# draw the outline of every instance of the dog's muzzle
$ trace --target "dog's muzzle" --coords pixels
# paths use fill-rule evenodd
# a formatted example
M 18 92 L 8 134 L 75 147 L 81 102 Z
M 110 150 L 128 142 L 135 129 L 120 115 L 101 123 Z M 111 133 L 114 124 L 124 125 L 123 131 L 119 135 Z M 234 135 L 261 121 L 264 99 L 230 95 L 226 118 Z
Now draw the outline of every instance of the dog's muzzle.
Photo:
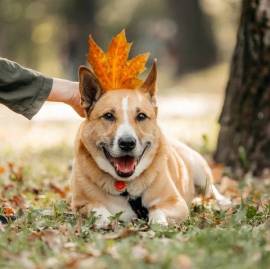
M 137 145 L 133 146 L 133 142 L 129 141 L 129 146 L 125 145 L 125 150 L 121 151 L 126 153 L 125 154 L 118 157 L 115 157 L 110 154 L 109 149 L 108 151 L 104 145 L 102 148 L 105 156 L 110 163 L 114 168 L 118 176 L 125 178 L 129 177 L 134 173 L 136 168 L 143 156 L 147 149 L 150 147 L 151 143 L 147 143 L 142 153 L 139 157 L 132 156 L 129 152 L 131 152 L 130 148 L 133 147 L 133 148 Z M 128 146 L 129 150 L 127 152 L 127 148 Z

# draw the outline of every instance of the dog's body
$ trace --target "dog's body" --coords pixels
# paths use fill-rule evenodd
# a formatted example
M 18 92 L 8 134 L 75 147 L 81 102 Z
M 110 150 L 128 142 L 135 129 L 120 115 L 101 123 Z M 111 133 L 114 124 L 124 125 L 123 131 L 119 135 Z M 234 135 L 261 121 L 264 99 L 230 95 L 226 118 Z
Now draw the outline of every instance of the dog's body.
M 154 64 L 153 69 L 145 82 L 139 90 L 118 90 L 103 92 L 93 74 L 87 68 L 80 68 L 80 85 L 82 96 L 82 101 L 87 111 L 87 118 L 82 124 L 77 135 L 75 157 L 71 184 L 73 209 L 85 214 L 95 211 L 99 217 L 98 224 L 101 228 L 108 224 L 110 216 L 121 211 L 120 219 L 127 221 L 137 217 L 126 197 L 120 195 L 124 192 L 131 198 L 141 197 L 142 205 L 148 210 L 150 222 L 166 225 L 172 222 L 180 222 L 186 219 L 189 213 L 188 207 L 195 196 L 195 185 L 201 188 L 207 196 L 213 195 L 220 203 L 229 204 L 229 200 L 219 194 L 212 183 L 212 177 L 211 172 L 205 160 L 196 152 L 185 145 L 167 138 L 159 128 L 156 121 L 157 111 L 155 97 L 156 68 Z M 116 187 L 118 182 L 122 183 L 121 189 Z

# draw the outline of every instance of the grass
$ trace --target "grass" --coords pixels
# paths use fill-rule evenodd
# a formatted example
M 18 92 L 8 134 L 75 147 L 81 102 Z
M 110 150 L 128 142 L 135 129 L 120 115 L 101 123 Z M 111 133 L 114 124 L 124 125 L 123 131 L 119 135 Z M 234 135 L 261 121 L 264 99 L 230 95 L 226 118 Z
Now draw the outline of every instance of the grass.
M 226 211 L 221 211 L 212 203 L 199 204 L 192 207 L 190 217 L 185 223 L 164 228 L 157 225 L 150 227 L 142 221 L 126 224 L 118 222 L 118 216 L 112 217 L 110 230 L 96 230 L 95 225 L 95 216 L 91 215 L 79 225 L 76 217 L 69 209 L 68 179 L 70 171 L 70 161 L 72 157 L 72 150 L 63 144 L 40 152 L 29 149 L 18 154 L 10 150 L 5 152 L 5 159 L 0 159 L 0 191 L 1 215 L 12 215 L 14 209 L 17 219 L 14 221 L 7 217 L 8 224 L 0 225 L 0 268 L 105 268 L 185 268 L 270 268 L 270 205 L 269 201 L 270 185 L 266 180 L 256 181 L 250 177 L 244 180 L 230 191 L 235 194 L 236 206 Z M 8 164 L 7 159 L 13 162 Z

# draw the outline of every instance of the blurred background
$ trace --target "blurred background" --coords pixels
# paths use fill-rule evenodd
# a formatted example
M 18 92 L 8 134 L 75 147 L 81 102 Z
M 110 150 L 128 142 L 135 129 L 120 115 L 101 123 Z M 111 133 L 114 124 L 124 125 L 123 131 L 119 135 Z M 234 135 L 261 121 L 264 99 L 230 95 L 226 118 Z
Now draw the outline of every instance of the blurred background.
M 113 35 L 125 28 L 128 40 L 133 42 L 132 54 L 142 53 L 147 51 L 151 53 L 150 65 L 153 58 L 157 58 L 159 67 L 158 77 L 160 113 L 160 124 L 165 128 L 166 132 L 171 134 L 204 152 L 210 152 L 215 146 L 218 129 L 217 120 L 222 106 L 224 91 L 228 75 L 230 60 L 234 46 L 240 13 L 240 1 L 234 0 L 170 0 L 166 1 L 158 0 L 147 1 L 139 0 L 79 0 L 44 0 L 40 1 L 20 0 L 0 0 L 0 56 L 13 60 L 25 66 L 39 71 L 49 76 L 59 77 L 72 80 L 77 80 L 77 72 L 78 66 L 86 63 L 87 45 L 88 34 L 92 34 L 97 42 L 105 50 Z M 31 122 L 0 105 L 0 159 L 5 157 L 10 152 L 25 150 L 37 150 L 62 144 L 72 148 L 73 141 L 81 120 L 72 109 L 62 104 L 45 104 Z

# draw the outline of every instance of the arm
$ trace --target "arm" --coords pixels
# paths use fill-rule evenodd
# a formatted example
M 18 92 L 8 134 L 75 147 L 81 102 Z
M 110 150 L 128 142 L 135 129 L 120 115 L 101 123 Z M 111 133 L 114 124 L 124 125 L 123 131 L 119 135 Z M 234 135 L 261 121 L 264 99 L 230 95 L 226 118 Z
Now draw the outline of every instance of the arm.
M 0 57 L 0 102 L 8 107 L 17 113 L 24 115 L 26 118 L 31 119 L 39 110 L 45 101 L 54 101 L 63 102 L 72 106 L 77 111 L 79 115 L 83 116 L 83 112 L 80 106 L 80 96 L 78 87 L 78 83 L 60 79 L 47 77 L 35 71 L 23 67 L 16 63 Z
M 49 95 L 47 100 L 50 101 L 59 102 L 63 102 L 71 106 L 80 116 L 84 117 L 84 113 L 83 108 L 82 108 L 80 103 L 81 99 L 79 89 L 79 83 L 61 79 L 55 78 L 53 78 L 53 82 L 52 89 Z

